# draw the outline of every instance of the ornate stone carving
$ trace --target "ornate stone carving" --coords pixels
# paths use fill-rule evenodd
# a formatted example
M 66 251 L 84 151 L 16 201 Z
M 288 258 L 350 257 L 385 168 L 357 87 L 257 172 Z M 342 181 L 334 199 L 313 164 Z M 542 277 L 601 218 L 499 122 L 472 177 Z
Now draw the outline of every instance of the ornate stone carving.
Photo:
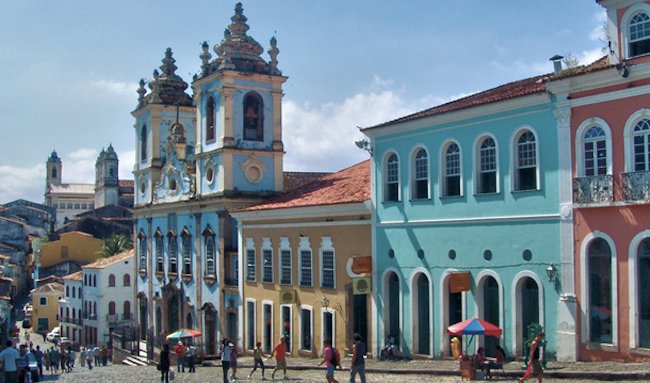
M 240 166 L 243 172 L 245 177 L 249 182 L 254 184 L 258 183 L 262 180 L 266 170 L 266 165 L 261 161 L 254 155 L 251 155 L 248 159 L 240 164 Z

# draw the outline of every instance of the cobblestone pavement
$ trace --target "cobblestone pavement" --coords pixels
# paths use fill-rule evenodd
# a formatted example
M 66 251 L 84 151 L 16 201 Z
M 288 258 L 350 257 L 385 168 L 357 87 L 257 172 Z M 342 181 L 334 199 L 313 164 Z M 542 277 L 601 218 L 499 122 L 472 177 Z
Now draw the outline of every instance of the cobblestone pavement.
M 160 374 L 154 366 L 136 367 L 121 365 L 113 365 L 104 367 L 96 367 L 91 370 L 77 367 L 73 372 L 54 376 L 46 375 L 42 381 L 46 382 L 53 381 L 68 383 L 138 383 L 150 382 L 155 383 L 160 381 Z M 367 377 L 367 382 L 389 383 L 434 382 L 449 383 L 462 381 L 458 375 L 454 376 L 425 373 L 403 373 L 407 371 L 396 368 L 390 373 L 384 371 L 380 372 L 368 372 Z M 175 382 L 190 383 L 222 382 L 222 371 L 220 367 L 214 366 L 199 366 L 196 373 L 176 373 Z M 288 371 L 289 380 L 282 380 L 276 375 L 275 383 L 300 383 L 325 382 L 323 369 L 314 368 Z M 564 383 L 577 382 L 603 382 L 609 380 L 585 379 L 559 379 L 548 376 L 543 382 L 560 382 Z M 236 382 L 249 383 L 255 383 L 262 382 L 260 374 L 258 370 L 252 379 L 238 379 Z M 348 371 L 336 371 L 336 378 L 342 383 L 348 383 Z M 239 369 L 238 374 L 240 378 L 246 377 L 251 370 L 249 367 Z M 494 381 L 515 382 L 515 378 L 510 376 L 500 379 L 498 378 Z M 617 380 L 622 383 L 646 381 L 650 380 Z M 267 368 L 266 377 L 270 378 L 270 372 Z M 302 369 L 307 366 L 296 366 Z M 263 383 L 274 383 L 269 380 Z M 527 382 L 537 382 L 532 379 Z

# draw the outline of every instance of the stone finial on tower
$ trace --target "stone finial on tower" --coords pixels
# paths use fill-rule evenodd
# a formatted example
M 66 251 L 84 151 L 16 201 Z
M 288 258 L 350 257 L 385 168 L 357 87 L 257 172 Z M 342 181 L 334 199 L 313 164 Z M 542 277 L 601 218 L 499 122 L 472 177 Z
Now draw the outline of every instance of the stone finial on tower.
M 163 64 L 159 67 L 165 75 L 170 76 L 174 75 L 177 68 L 178 67 L 174 64 L 176 60 L 172 57 L 172 49 L 168 47 L 165 52 L 165 56 L 162 60 Z
M 202 44 L 202 52 L 200 56 L 199 56 L 202 62 L 201 68 L 202 74 L 202 75 L 206 75 L 209 67 L 209 63 L 212 56 L 209 51 L 209 46 L 206 40 Z
M 138 95 L 138 107 L 140 107 L 144 106 L 145 102 L 146 88 L 145 90 L 146 81 L 142 78 L 139 82 L 139 87 L 137 91 Z
M 277 47 L 277 41 L 275 37 L 276 36 L 273 36 L 270 41 L 271 47 L 269 48 L 267 52 L 269 53 L 270 58 L 270 62 L 269 62 L 271 69 L 271 73 L 274 74 L 281 74 L 281 72 L 278 68 L 277 65 L 278 63 L 277 56 L 280 51 Z

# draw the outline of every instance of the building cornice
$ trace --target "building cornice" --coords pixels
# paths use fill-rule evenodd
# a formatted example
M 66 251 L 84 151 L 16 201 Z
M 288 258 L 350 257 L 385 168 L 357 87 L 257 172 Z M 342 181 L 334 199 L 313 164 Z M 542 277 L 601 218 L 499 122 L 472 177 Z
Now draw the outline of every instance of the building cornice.
M 247 225 L 247 221 L 256 222 L 275 221 L 279 219 L 303 219 L 326 218 L 346 216 L 359 216 L 372 214 L 369 205 L 369 201 L 358 203 L 351 203 L 331 205 L 323 205 L 302 207 L 260 210 L 235 212 L 231 212 L 231 216 Z

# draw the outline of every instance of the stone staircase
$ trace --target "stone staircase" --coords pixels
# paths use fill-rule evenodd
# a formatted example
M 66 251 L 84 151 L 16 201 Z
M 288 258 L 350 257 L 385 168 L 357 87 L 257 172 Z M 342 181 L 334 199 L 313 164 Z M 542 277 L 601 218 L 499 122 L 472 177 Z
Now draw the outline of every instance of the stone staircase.
M 136 355 L 132 355 L 127 358 L 123 360 L 123 364 L 131 366 L 146 366 L 150 364 L 146 357 L 147 356 Z

